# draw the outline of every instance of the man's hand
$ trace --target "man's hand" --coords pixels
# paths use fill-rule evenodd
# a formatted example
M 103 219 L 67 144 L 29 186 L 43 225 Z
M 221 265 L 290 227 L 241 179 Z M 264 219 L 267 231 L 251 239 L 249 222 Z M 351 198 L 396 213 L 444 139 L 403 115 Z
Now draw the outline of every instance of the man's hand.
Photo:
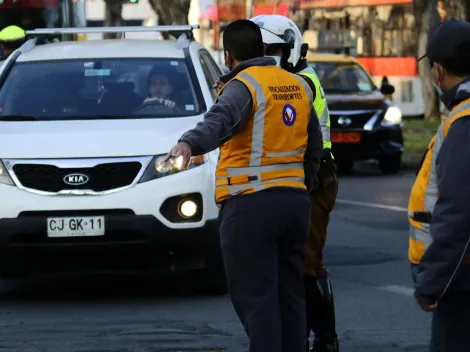
M 192 155 L 191 148 L 188 143 L 184 142 L 179 142 L 171 149 L 165 157 L 164 160 L 166 162 L 171 158 L 177 158 L 181 156 L 182 158 L 182 169 L 186 169 L 189 163 L 190 159 Z
M 426 302 L 422 299 L 420 297 L 416 297 L 416 301 L 422 310 L 429 312 L 435 310 L 438 304 L 439 303 L 435 302 L 431 304 L 428 303 L 430 302 Z
M 221 89 L 224 85 L 224 83 L 218 78 L 215 82 L 215 84 L 211 87 L 214 89 Z

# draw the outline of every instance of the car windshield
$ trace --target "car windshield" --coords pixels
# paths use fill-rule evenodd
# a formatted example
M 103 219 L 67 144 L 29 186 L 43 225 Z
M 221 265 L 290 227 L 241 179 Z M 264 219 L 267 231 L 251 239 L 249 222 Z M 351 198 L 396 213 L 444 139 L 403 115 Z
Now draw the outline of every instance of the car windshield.
M 309 66 L 313 68 L 321 82 L 323 88 L 326 93 L 369 93 L 377 89 L 367 74 L 361 66 L 355 63 L 320 62 L 309 62 Z
M 202 106 L 198 100 L 194 85 L 199 83 L 193 81 L 184 60 L 174 59 L 92 59 L 88 60 L 69 60 L 15 63 L 0 91 L 0 121 L 25 120 L 63 120 L 125 118 L 160 118 L 190 116 L 199 114 Z

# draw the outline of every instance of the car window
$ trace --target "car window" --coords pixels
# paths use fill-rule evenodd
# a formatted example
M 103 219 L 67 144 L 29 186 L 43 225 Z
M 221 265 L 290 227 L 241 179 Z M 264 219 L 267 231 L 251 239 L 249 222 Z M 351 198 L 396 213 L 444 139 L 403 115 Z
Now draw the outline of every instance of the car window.
M 101 59 L 97 60 L 70 60 L 16 63 L 0 90 L 0 120 L 19 119 L 22 115 L 41 120 L 57 120 L 121 118 L 159 118 L 197 115 L 204 104 L 198 101 L 194 88 L 194 83 L 184 60 L 176 59 Z
M 367 74 L 361 66 L 355 63 L 316 62 L 309 62 L 309 66 L 314 69 L 321 82 L 323 88 L 326 93 L 346 92 L 344 93 L 352 92 L 371 92 L 377 89 Z
M 218 78 L 222 75 L 222 71 L 221 70 L 214 60 L 212 56 L 207 52 L 203 52 L 202 55 L 203 59 L 206 61 L 206 65 L 207 65 L 213 78 L 217 79 Z
M 217 95 L 215 90 L 211 88 L 215 83 L 216 77 L 213 76 L 210 71 L 209 66 L 203 56 L 203 54 L 200 54 L 200 61 L 204 74 L 207 83 L 213 99 L 215 100 Z

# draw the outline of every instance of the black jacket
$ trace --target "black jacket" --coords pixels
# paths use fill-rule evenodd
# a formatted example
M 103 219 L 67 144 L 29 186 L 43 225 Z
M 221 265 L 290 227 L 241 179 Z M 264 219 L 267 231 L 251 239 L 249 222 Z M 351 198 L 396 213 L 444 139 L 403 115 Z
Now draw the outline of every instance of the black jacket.
M 444 294 L 450 291 L 466 291 L 470 292 L 470 264 L 468 260 L 470 253 L 470 115 L 456 120 L 450 128 L 437 156 L 436 163 L 436 173 L 439 196 L 433 212 L 430 230 L 433 242 L 425 252 L 419 265 L 413 268 L 416 277 L 415 288 L 415 296 L 419 297 L 421 301 L 430 303 L 438 301 Z M 445 93 L 442 99 L 448 110 L 452 110 L 456 105 L 470 97 L 470 78 Z

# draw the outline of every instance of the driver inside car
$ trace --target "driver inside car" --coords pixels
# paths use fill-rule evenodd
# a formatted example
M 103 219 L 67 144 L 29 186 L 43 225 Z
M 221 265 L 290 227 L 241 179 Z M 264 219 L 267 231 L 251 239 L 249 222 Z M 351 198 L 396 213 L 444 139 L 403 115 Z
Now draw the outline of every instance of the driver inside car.
M 173 89 L 169 82 L 167 76 L 161 73 L 154 69 L 153 68 L 149 75 L 148 84 L 148 97 L 142 103 L 147 103 L 153 101 L 159 101 L 164 106 L 170 109 L 176 108 L 176 104 L 173 97 L 172 98 Z

